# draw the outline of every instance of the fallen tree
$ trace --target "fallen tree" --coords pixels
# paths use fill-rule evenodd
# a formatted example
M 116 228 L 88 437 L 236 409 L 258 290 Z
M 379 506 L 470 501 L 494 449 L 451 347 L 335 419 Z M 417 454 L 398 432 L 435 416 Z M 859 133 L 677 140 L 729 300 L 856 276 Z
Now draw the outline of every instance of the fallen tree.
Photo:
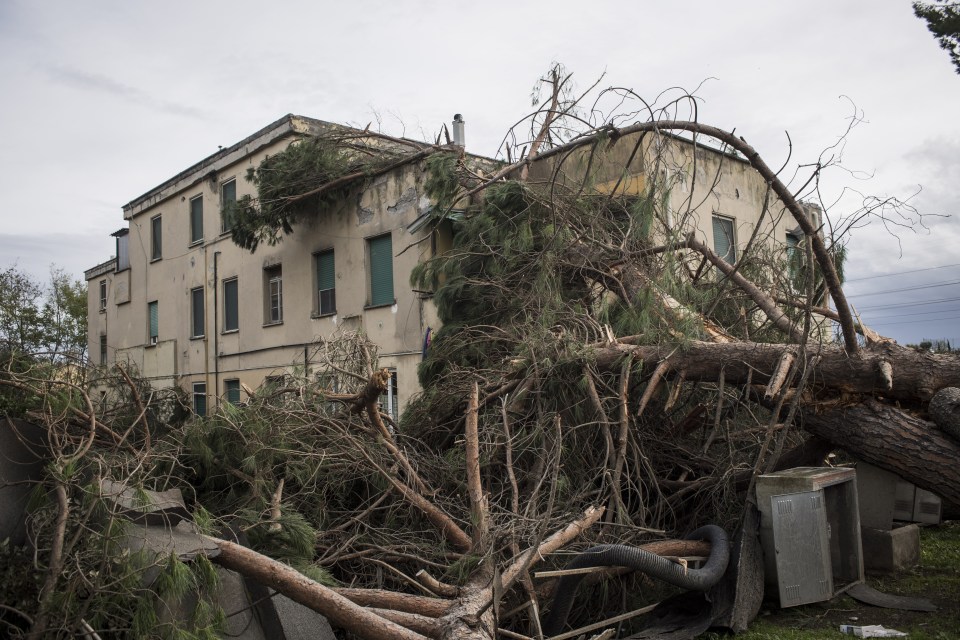
M 842 294 L 842 247 L 802 202 L 808 182 L 789 188 L 741 137 L 678 116 L 690 96 L 680 96 L 636 123 L 636 111 L 585 110 L 558 67 L 545 79 L 546 100 L 531 116 L 527 143 L 508 136 L 505 164 L 480 166 L 453 145 L 412 143 L 368 131 L 336 130 L 270 159 L 259 178 L 260 198 L 246 198 L 236 209 L 235 241 L 251 250 L 295 231 L 304 219 L 320 215 L 328 198 L 345 198 L 374 177 L 406 165 L 421 167 L 425 188 L 437 203 L 432 224 L 452 231 L 453 248 L 424 262 L 413 275 L 414 285 L 432 299 L 443 322 L 420 368 L 423 393 L 394 425 L 377 404 L 390 378 L 378 368 L 376 347 L 355 333 L 318 342 L 312 355 L 320 378 L 297 377 L 253 392 L 246 407 L 225 406 L 208 419 L 179 422 L 126 368 L 105 371 L 80 384 L 8 370 L 0 383 L 40 398 L 29 417 L 47 426 L 54 452 L 48 484 L 57 498 L 37 515 L 37 554 L 47 559 L 34 611 L 36 636 L 51 628 L 74 632 L 85 619 L 120 628 L 125 612 L 91 597 L 87 567 L 102 565 L 104 583 L 118 583 L 105 535 L 95 555 L 80 544 L 91 527 L 98 495 L 88 480 L 109 474 L 144 488 L 191 487 L 190 505 L 210 536 L 225 527 L 246 533 L 249 549 L 216 537 L 221 554 L 212 561 L 255 579 L 318 611 L 358 638 L 443 638 L 544 637 L 540 623 L 557 581 L 532 571 L 543 563 L 558 571 L 570 555 L 597 544 L 625 544 L 684 561 L 711 551 L 678 538 L 711 522 L 732 533 L 742 521 L 752 479 L 786 461 L 823 459 L 823 442 L 802 447 L 804 431 L 958 502 L 955 487 L 957 445 L 922 417 L 929 399 L 941 388 L 960 386 L 960 355 L 921 353 L 884 340 L 854 318 Z M 757 219 L 734 264 L 712 250 L 698 232 L 731 165 L 755 178 Z M 645 578 L 620 571 L 602 571 L 571 616 L 571 628 L 624 616 Z M 788 257 L 779 238 L 786 216 L 802 230 L 802 245 Z M 841 340 L 831 343 L 826 298 L 832 299 Z M 597 99 L 637 100 L 631 91 L 611 88 Z M 100 404 L 90 400 L 101 387 L 112 390 Z M 698 152 L 706 136 L 714 141 L 709 153 Z

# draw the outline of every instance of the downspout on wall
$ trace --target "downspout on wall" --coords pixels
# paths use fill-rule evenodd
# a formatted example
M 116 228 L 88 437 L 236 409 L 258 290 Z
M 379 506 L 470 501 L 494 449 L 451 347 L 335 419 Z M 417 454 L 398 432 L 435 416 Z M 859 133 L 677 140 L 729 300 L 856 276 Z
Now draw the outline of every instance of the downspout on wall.
M 218 292 L 219 288 L 218 271 L 218 257 L 221 253 L 219 250 L 214 252 L 213 278 L 214 282 L 214 292 L 213 325 L 214 333 L 213 337 L 214 341 L 214 395 L 217 407 L 220 405 L 219 382 L 219 370 L 218 325 Z

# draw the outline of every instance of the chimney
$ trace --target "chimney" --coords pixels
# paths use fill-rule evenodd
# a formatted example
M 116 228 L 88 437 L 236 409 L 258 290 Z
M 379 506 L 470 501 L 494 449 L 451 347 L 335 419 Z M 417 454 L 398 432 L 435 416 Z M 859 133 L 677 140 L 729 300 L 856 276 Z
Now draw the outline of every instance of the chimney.
M 453 143 L 458 146 L 465 147 L 465 136 L 464 127 L 465 123 L 461 114 L 454 114 L 452 125 L 453 133 Z

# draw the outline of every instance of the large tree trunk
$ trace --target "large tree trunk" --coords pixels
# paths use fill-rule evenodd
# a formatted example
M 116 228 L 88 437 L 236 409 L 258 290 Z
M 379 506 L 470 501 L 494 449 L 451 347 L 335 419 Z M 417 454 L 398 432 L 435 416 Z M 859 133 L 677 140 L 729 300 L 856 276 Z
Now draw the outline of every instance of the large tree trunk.
M 820 414 L 808 410 L 803 414 L 804 427 L 807 431 L 829 441 L 859 458 L 895 473 L 922 488 L 932 491 L 954 505 L 960 505 L 960 444 L 945 435 L 936 425 L 909 414 L 893 406 L 872 399 L 868 399 L 859 404 L 836 409 Z
M 815 344 L 807 347 L 808 360 L 820 356 L 810 379 L 813 386 L 847 393 L 876 394 L 892 399 L 912 401 L 928 401 L 938 389 L 949 386 L 960 386 L 960 354 L 935 354 L 902 347 L 892 343 L 885 343 L 862 350 L 857 356 L 849 356 L 839 346 Z M 617 370 L 622 357 L 631 356 L 652 366 L 666 359 L 674 372 L 685 372 L 686 380 L 717 381 L 722 369 L 727 384 L 745 383 L 749 376 L 753 383 L 767 383 L 783 353 L 798 353 L 799 345 L 739 342 L 733 343 L 692 342 L 684 345 L 656 345 L 648 346 L 617 343 L 596 347 L 596 361 L 599 366 Z

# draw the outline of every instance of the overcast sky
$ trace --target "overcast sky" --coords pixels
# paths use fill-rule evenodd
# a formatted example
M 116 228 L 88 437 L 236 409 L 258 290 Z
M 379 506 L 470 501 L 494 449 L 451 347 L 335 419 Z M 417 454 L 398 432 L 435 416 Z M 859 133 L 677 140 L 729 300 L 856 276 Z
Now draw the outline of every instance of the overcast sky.
M 507 128 L 528 112 L 532 84 L 555 61 L 563 62 L 583 89 L 606 71 L 602 85 L 627 86 L 650 98 L 671 87 L 698 88 L 700 121 L 737 131 L 777 168 L 787 159 L 789 131 L 793 165 L 812 163 L 844 133 L 854 112 L 864 119 L 847 137 L 840 168 L 825 173 L 820 190 L 830 209 L 834 220 L 857 210 L 866 195 L 905 199 L 923 215 L 927 228 L 914 230 L 875 223 L 855 231 L 849 242 L 848 293 L 868 324 L 903 343 L 942 337 L 960 343 L 960 78 L 906 0 L 763 2 L 565 2 L 331 2 L 167 1 L 162 3 L 0 0 L 0 217 L 0 269 L 14 264 L 42 278 L 53 263 L 76 275 L 113 255 L 111 232 L 123 226 L 121 206 L 190 165 L 290 112 L 360 126 L 378 118 L 385 132 L 431 138 L 454 113 L 465 114 L 468 150 L 492 156 Z

